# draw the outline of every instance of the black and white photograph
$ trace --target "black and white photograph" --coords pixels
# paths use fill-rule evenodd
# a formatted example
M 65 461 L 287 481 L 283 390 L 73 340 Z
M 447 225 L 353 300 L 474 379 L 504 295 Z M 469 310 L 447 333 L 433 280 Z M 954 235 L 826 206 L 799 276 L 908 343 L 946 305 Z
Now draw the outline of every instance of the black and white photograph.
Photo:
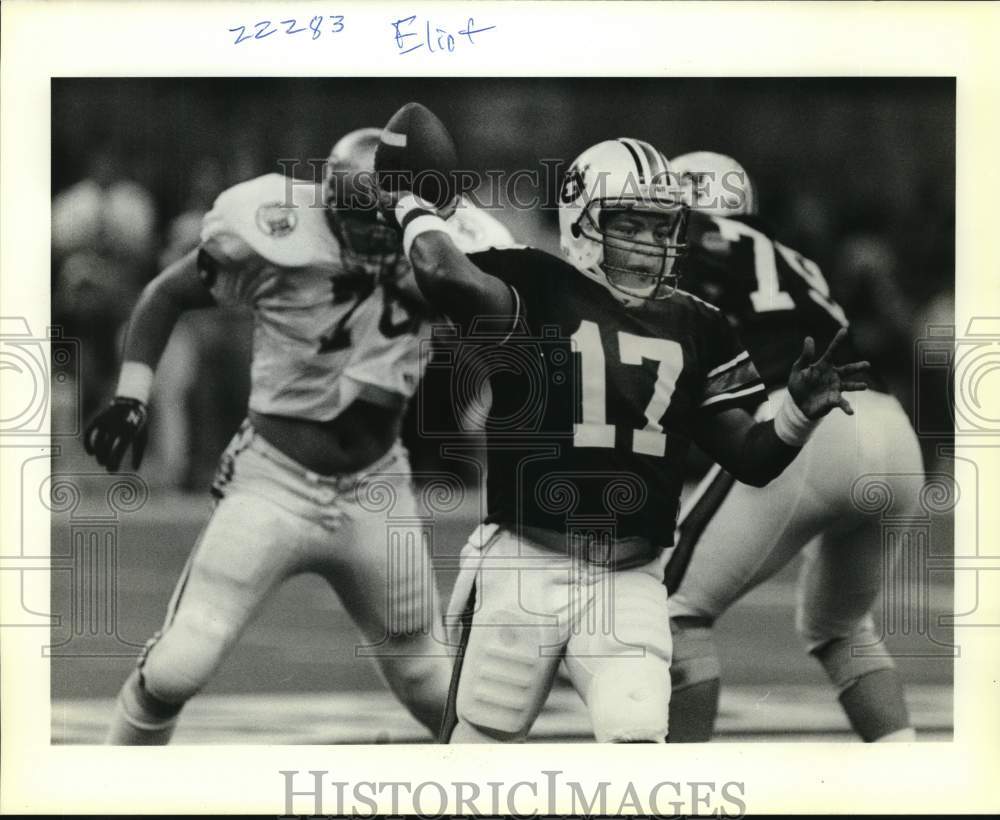
M 911 363 L 916 342 L 954 323 L 954 82 L 946 79 L 451 79 L 82 79 L 53 81 L 53 321 L 80 350 L 78 382 L 64 423 L 86 422 L 54 461 L 52 555 L 65 554 L 73 570 L 52 579 L 53 611 L 74 614 L 53 631 L 53 743 L 108 743 L 643 742 L 948 739 L 951 728 L 951 639 L 932 617 L 951 610 L 949 474 L 946 391 L 913 391 L 939 374 Z M 76 522 L 102 505 L 123 522 L 114 539 L 96 538 Z
M 876 767 L 943 757 L 961 771 L 963 681 L 995 675 L 989 534 L 999 323 L 985 294 L 996 260 L 968 244 L 970 205 L 961 198 L 963 83 L 954 71 L 713 71 L 710 59 L 682 72 L 563 62 L 557 77 L 534 71 L 478 69 L 473 57 L 504 37 L 510 11 L 444 4 L 435 17 L 369 6 L 386 59 L 351 71 L 282 70 L 266 49 L 336 49 L 354 32 L 353 8 L 263 7 L 222 3 L 212 40 L 241 58 L 237 71 L 158 62 L 156 70 L 51 71 L 37 183 L 22 204 L 4 182 L 4 244 L 29 244 L 50 268 L 30 270 L 34 288 L 48 287 L 47 319 L 5 294 L 2 316 L 5 634 L 32 640 L 38 748 L 147 767 L 141 745 L 209 772 L 223 754 L 285 749 L 267 765 L 219 781 L 269 780 L 266 813 L 478 813 L 529 812 L 742 814 L 778 805 L 731 764 L 742 756 L 791 760 L 801 773 L 795 793 L 810 795 L 809 763 L 871 782 Z M 555 762 L 596 759 L 615 754 L 610 789 Z M 135 791 L 108 779 L 103 792 L 113 811 L 125 811 Z M 418 759 L 402 804 L 389 771 Z M 20 211 L 38 201 L 48 210 L 29 233 Z M 522 744 L 523 758 L 476 746 Z M 473 781 L 494 766 L 493 797 Z M 4 722 L 14 706 L 6 657 Z M 3 283 L 30 275 L 4 262 Z M 357 777 L 382 749 L 387 765 Z M 180 778 L 170 791 L 192 807 Z M 484 770 L 459 777 L 461 760 Z

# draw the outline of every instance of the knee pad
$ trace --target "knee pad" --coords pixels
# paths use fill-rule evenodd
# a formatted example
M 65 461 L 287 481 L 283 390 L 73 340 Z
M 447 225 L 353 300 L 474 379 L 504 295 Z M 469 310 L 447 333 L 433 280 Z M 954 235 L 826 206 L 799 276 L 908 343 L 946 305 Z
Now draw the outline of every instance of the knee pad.
M 128 722 L 139 729 L 148 730 L 162 729 L 174 722 L 184 704 L 165 702 L 148 691 L 141 670 L 136 669 L 131 674 L 123 686 L 119 696 L 119 702 Z
M 522 740 L 526 737 L 546 698 L 559 656 L 542 654 L 539 648 L 552 642 L 551 632 L 535 625 L 517 624 L 518 617 L 512 612 L 500 612 L 496 617 L 496 621 L 513 626 L 489 625 L 483 628 L 476 624 L 464 658 L 456 705 L 457 717 L 479 731 L 495 739 L 509 742 Z
M 212 676 L 226 651 L 235 638 L 226 631 L 213 630 L 196 623 L 192 618 L 178 617 L 163 635 L 154 637 L 147 645 L 139 665 L 147 691 L 162 701 L 182 704 L 199 692 Z
M 648 655 L 643 658 L 621 658 L 611 662 L 595 676 L 591 684 L 588 701 L 595 737 L 598 742 L 664 742 L 668 729 L 668 708 L 670 693 L 670 666 L 664 658 Z
M 664 660 L 669 666 L 672 654 L 672 640 L 666 625 L 669 620 L 666 591 L 661 584 L 650 587 L 645 585 L 629 589 L 629 594 L 615 595 L 611 635 L 597 635 L 590 643 L 595 646 L 599 646 L 603 654 L 613 655 L 619 649 L 625 654 L 632 654 L 635 647 L 643 647 L 648 655 Z M 604 647 L 603 642 L 610 639 L 611 643 Z
M 839 693 L 843 692 L 854 684 L 861 677 L 873 672 L 895 668 L 894 662 L 886 646 L 874 633 L 873 625 L 870 618 L 866 618 L 849 636 L 833 639 L 809 651 L 823 667 L 828 677 Z M 864 654 L 858 655 L 851 651 L 858 647 L 864 647 Z
M 662 742 L 667 732 L 672 648 L 666 590 L 660 582 L 638 574 L 612 575 L 611 582 L 624 585 L 613 590 L 610 630 L 597 623 L 597 629 L 584 634 L 573 634 L 567 651 L 567 662 L 588 706 L 596 739 L 600 742 Z
M 721 667 L 713 637 L 712 622 L 708 619 L 681 617 L 672 618 L 670 625 L 673 638 L 673 657 L 671 665 L 671 682 L 673 691 L 679 691 L 697 684 L 721 678 Z

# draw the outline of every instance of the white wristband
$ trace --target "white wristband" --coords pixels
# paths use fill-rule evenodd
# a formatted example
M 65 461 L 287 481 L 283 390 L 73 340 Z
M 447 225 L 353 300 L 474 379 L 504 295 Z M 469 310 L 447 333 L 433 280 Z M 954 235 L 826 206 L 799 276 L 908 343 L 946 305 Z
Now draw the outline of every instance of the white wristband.
M 404 231 L 403 240 L 403 246 L 404 254 L 409 258 L 410 251 L 413 243 L 417 236 L 430 231 L 439 231 L 446 232 L 447 229 L 444 220 L 435 215 L 420 215 L 409 222 Z
M 408 214 L 412 211 L 418 209 L 435 215 L 436 210 L 431 203 L 410 192 L 401 195 L 395 207 L 395 215 L 400 225 L 403 225 Z
M 781 405 L 774 418 L 775 433 L 785 444 L 795 447 L 802 447 L 822 420 L 810 420 L 797 405 L 792 397 L 786 391 Z
M 434 206 L 411 193 L 403 196 L 396 205 L 395 214 L 397 221 L 403 230 L 403 247 L 404 253 L 408 259 L 413 243 L 417 236 L 430 231 L 446 231 L 445 221 L 435 214 Z
M 122 366 L 115 396 L 135 399 L 144 403 L 148 403 L 154 376 L 153 370 L 145 363 L 133 361 L 125 361 Z

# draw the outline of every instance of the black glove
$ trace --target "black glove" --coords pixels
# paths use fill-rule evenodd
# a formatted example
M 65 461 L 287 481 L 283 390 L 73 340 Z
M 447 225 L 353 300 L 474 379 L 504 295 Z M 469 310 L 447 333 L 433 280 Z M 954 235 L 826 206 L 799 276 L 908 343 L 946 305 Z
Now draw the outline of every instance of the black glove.
M 117 397 L 89 423 L 84 433 L 84 446 L 87 453 L 95 456 L 99 464 L 107 467 L 108 472 L 116 472 L 129 445 L 133 446 L 132 459 L 133 469 L 138 469 L 141 463 L 148 436 L 146 424 L 148 414 L 146 404 L 134 398 Z

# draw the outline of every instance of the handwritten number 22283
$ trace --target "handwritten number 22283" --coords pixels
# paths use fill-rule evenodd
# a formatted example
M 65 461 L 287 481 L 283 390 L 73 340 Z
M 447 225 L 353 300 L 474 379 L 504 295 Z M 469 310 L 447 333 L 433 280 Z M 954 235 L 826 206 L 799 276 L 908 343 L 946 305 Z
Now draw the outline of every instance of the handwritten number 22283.
M 246 33 L 247 26 L 241 25 L 228 30 L 233 33 L 239 32 L 234 44 L 238 44 L 251 39 L 261 40 L 280 31 L 270 20 L 262 20 L 252 25 L 256 32 L 250 34 Z M 318 39 L 323 32 L 323 23 L 326 18 L 322 15 L 318 15 L 311 18 L 308 25 L 296 26 L 297 22 L 295 18 L 279 21 L 278 25 L 285 26 L 283 33 L 290 35 L 312 30 L 312 40 Z M 331 27 L 327 33 L 338 33 L 344 30 L 344 15 L 328 15 Z

